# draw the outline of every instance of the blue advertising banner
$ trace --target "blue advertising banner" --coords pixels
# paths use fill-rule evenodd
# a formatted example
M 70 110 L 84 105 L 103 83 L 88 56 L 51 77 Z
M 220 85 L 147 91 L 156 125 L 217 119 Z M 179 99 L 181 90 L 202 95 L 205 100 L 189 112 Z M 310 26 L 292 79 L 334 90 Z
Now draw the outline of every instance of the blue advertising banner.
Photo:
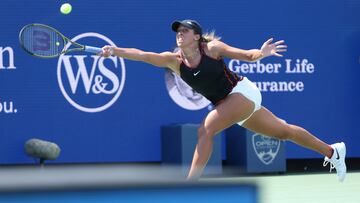
M 134 47 L 147 51 L 160 52 L 173 50 L 175 46 L 175 35 L 170 28 L 171 21 L 179 19 L 197 19 L 205 31 L 215 30 L 225 43 L 244 49 L 260 48 L 263 42 L 272 37 L 276 40 L 284 39 L 289 48 L 282 58 L 270 57 L 254 63 L 225 59 L 229 69 L 252 80 L 262 92 L 264 106 L 289 123 L 300 125 L 328 143 L 344 141 L 347 145 L 349 157 L 360 157 L 360 150 L 355 146 L 359 141 L 360 126 L 357 122 L 360 111 L 358 105 L 360 101 L 358 76 L 360 72 L 360 2 L 350 0 L 340 1 L 330 0 L 325 2 L 284 0 L 270 1 L 236 1 L 216 2 L 184 0 L 180 2 L 163 0 L 153 1 L 140 0 L 124 1 L 109 0 L 100 2 L 83 0 L 69 1 L 73 8 L 70 14 L 64 15 L 59 10 L 63 1 L 49 1 L 1 0 L 0 27 L 0 164 L 34 163 L 24 152 L 24 143 L 32 137 L 56 142 L 62 149 L 61 155 L 54 163 L 135 162 L 161 161 L 161 126 L 177 123 L 200 123 L 212 107 L 207 100 L 187 86 L 175 75 L 167 70 L 143 63 L 115 57 L 103 58 L 82 52 L 69 53 L 53 59 L 42 59 L 31 56 L 21 49 L 18 40 L 19 31 L 25 24 L 40 23 L 52 26 L 74 41 L 100 47 L 108 44 L 123 47 Z M 320 158 L 319 154 L 287 142 L 286 158 Z

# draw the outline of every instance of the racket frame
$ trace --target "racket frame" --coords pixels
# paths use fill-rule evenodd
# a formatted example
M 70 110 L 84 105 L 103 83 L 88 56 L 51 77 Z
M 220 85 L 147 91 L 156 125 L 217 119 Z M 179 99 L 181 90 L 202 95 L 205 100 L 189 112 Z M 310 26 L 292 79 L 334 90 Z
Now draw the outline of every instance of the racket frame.
M 32 24 L 25 25 L 21 30 L 19 34 L 19 41 L 22 48 L 28 53 L 34 56 L 42 58 L 55 58 L 63 54 L 76 51 L 85 51 L 93 53 L 97 53 L 95 51 L 101 52 L 101 48 L 93 47 L 89 46 L 85 46 L 76 42 L 71 41 L 70 39 L 65 36 L 60 32 L 54 28 L 50 26 L 42 24 L 36 23 L 30 23 Z M 22 34 L 24 31 L 26 29 L 31 26 L 40 26 L 44 27 L 53 31 L 61 37 L 63 41 L 64 45 L 63 49 L 62 50 L 59 54 L 50 56 L 45 56 L 36 54 L 26 49 L 23 42 L 22 38 Z M 72 45 L 75 46 L 77 46 L 77 48 L 66 49 L 66 47 L 70 47 Z M 71 43 L 71 45 L 69 46 L 66 45 L 69 43 Z

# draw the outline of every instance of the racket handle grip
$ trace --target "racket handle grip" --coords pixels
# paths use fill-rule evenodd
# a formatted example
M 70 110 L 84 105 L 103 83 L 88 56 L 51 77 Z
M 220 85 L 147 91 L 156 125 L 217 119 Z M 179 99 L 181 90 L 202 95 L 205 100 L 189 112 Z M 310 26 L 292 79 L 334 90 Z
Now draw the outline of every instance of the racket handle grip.
M 97 54 L 101 52 L 102 52 L 102 48 L 95 47 L 89 46 L 85 46 L 84 51 Z

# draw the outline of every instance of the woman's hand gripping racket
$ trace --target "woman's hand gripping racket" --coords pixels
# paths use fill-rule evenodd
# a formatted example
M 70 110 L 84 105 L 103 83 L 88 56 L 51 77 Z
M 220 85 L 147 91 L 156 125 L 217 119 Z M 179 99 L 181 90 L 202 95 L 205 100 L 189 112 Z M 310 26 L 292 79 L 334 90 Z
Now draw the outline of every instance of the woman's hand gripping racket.
M 31 24 L 24 26 L 21 30 L 19 34 L 19 40 L 22 48 L 31 55 L 43 58 L 52 58 L 57 57 L 62 54 L 75 51 L 83 51 L 92 53 L 96 54 L 100 54 L 102 52 L 102 48 L 95 47 L 82 45 L 78 43 L 73 42 L 66 37 L 55 29 L 49 26 L 41 24 Z M 72 46 L 67 46 L 65 45 L 70 42 Z

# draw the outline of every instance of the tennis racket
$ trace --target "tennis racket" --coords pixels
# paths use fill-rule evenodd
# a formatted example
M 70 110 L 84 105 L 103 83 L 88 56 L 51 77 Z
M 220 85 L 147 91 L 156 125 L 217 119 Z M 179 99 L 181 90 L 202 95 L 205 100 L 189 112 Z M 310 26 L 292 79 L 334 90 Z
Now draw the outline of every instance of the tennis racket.
M 75 51 L 83 51 L 92 53 L 97 54 L 103 51 L 102 49 L 97 47 L 87 46 L 79 44 L 80 43 L 73 42 L 55 29 L 49 26 L 42 24 L 28 24 L 22 28 L 19 34 L 19 41 L 23 49 L 31 55 L 43 58 L 52 58 L 57 57 L 62 54 Z M 66 47 L 66 43 L 71 43 L 71 46 Z

